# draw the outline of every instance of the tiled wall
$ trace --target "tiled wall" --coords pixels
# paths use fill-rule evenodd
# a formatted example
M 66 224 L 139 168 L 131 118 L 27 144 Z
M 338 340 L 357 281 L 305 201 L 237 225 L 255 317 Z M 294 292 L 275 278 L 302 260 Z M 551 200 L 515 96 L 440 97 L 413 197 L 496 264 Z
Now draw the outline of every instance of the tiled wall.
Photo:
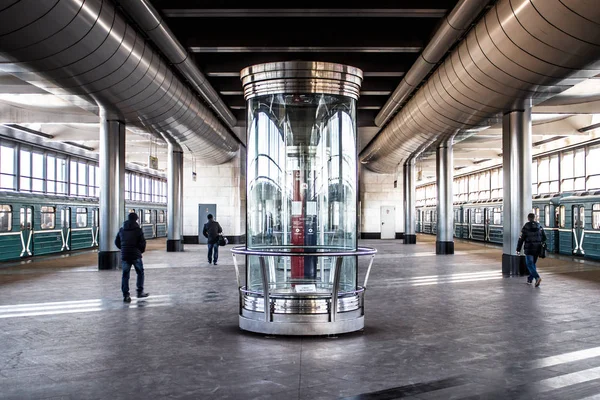
M 212 203 L 217 204 L 217 220 L 221 225 L 226 236 L 244 236 L 246 231 L 245 188 L 245 151 L 241 150 L 233 160 L 221 165 L 204 165 L 201 160 L 194 160 L 186 154 L 184 158 L 183 201 L 183 236 L 198 236 L 198 204 L 205 203 Z M 196 173 L 196 179 L 194 182 L 192 175 L 194 169 Z
M 361 234 L 377 233 L 381 232 L 381 218 L 380 214 L 382 206 L 395 206 L 395 230 L 398 234 L 404 232 L 403 199 L 402 175 L 390 174 L 378 174 L 370 171 L 365 168 L 361 168 L 359 176 L 361 209 Z M 394 181 L 397 180 L 397 187 L 394 189 Z

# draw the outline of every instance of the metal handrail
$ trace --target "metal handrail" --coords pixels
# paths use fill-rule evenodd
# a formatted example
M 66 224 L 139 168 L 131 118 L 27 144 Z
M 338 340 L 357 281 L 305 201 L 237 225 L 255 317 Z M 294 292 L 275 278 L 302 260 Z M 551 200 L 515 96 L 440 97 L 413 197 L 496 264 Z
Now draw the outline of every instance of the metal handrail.
M 259 256 L 306 256 L 329 257 L 360 256 L 373 255 L 377 253 L 376 249 L 368 247 L 358 247 L 354 249 L 335 248 L 323 246 L 296 246 L 276 245 L 274 246 L 269 246 L 259 250 L 255 249 L 249 249 L 244 246 L 238 246 L 231 249 L 230 251 L 235 254 Z M 324 251 L 306 251 L 303 249 L 322 250 Z M 301 251 L 277 251 L 280 250 L 303 250 Z M 336 251 L 341 249 L 346 251 Z
M 363 292 L 366 288 L 371 269 L 373 264 L 374 256 L 377 252 L 377 249 L 366 247 L 358 247 L 355 249 L 343 249 L 321 246 L 300 246 L 278 245 L 274 246 L 270 246 L 260 250 L 248 249 L 244 246 L 239 246 L 235 247 L 230 250 L 234 255 L 234 264 L 238 286 L 238 290 L 242 290 L 239 271 L 235 255 L 258 256 L 262 275 L 263 296 L 264 304 L 265 322 L 271 322 L 272 316 L 270 308 L 269 272 L 266 266 L 265 257 L 274 257 L 278 256 L 289 257 L 314 256 L 319 257 L 336 257 L 331 295 L 330 312 L 330 321 L 335 323 L 338 305 L 337 302 L 340 294 L 339 289 L 343 257 L 348 256 L 363 256 L 370 255 L 371 259 L 365 276 L 365 280 L 362 288 Z M 240 297 L 240 313 L 242 306 L 242 301 Z M 315 250 L 323 250 L 319 252 Z

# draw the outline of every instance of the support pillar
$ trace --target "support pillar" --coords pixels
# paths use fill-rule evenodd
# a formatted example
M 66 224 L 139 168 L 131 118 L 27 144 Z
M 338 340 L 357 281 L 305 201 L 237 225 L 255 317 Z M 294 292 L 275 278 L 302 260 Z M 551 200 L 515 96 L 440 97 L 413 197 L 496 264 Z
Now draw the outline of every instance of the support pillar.
M 517 242 L 523 225 L 527 220 L 527 214 L 532 211 L 531 166 L 532 162 L 531 149 L 532 144 L 531 139 L 531 105 L 529 101 L 527 103 L 510 112 L 505 113 L 503 117 L 503 243 L 502 269 L 503 275 L 512 276 L 526 274 L 525 257 L 520 257 L 516 255 Z
M 183 188 L 183 153 L 179 146 L 169 143 L 168 148 L 168 175 L 167 188 L 168 186 L 167 201 L 168 227 L 167 232 L 167 252 L 179 252 L 184 251 L 183 237 L 182 232 L 182 210 Z
M 415 163 L 413 159 L 404 163 L 403 181 L 404 203 L 404 244 L 416 244 L 416 235 L 415 231 L 416 219 L 415 221 L 416 205 L 415 201 L 416 199 Z
M 100 208 L 98 266 L 98 270 L 112 270 L 120 267 L 120 252 L 114 243 L 115 238 L 125 217 L 124 187 L 125 179 L 125 125 L 124 121 L 112 115 L 102 108 L 100 114 L 100 130 L 99 175 L 100 190 L 99 207 Z
M 437 227 L 436 254 L 454 254 L 454 245 L 453 206 L 453 154 L 452 141 L 451 139 L 446 143 L 442 144 L 437 148 L 436 155 L 437 195 Z

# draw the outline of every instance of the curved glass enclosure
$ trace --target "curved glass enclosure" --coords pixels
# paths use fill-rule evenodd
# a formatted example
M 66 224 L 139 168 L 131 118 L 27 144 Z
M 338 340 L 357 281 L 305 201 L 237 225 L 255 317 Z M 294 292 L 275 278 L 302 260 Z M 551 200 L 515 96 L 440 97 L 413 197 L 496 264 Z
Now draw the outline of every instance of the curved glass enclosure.
M 331 315 L 331 296 L 335 291 L 338 302 L 349 296 L 350 301 L 341 305 L 345 310 L 361 312 L 362 292 L 358 285 L 357 254 L 357 165 L 356 104 L 363 74 L 357 68 L 327 63 L 289 62 L 257 65 L 243 70 L 241 76 L 247 102 L 247 206 L 246 285 L 242 287 L 241 317 L 252 318 L 255 312 L 265 313 L 265 307 L 269 308 L 270 322 L 275 321 L 278 314 Z M 266 297 L 270 298 L 269 306 L 263 304 Z M 279 333 L 270 329 L 266 333 Z

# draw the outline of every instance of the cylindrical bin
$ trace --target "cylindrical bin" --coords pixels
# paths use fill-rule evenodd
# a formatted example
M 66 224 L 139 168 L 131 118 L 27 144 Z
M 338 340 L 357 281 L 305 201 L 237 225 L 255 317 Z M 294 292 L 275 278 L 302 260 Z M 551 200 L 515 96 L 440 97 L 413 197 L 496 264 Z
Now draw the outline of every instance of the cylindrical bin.
M 331 334 L 355 331 L 364 328 L 363 287 L 358 284 L 358 255 L 374 255 L 374 249 L 357 248 L 357 151 L 356 108 L 363 72 L 356 68 L 337 64 L 317 62 L 283 62 L 257 65 L 242 70 L 241 78 L 247 103 L 247 245 L 231 250 L 236 254 L 246 256 L 245 284 L 240 284 L 240 328 L 251 331 L 272 334 L 308 335 Z

